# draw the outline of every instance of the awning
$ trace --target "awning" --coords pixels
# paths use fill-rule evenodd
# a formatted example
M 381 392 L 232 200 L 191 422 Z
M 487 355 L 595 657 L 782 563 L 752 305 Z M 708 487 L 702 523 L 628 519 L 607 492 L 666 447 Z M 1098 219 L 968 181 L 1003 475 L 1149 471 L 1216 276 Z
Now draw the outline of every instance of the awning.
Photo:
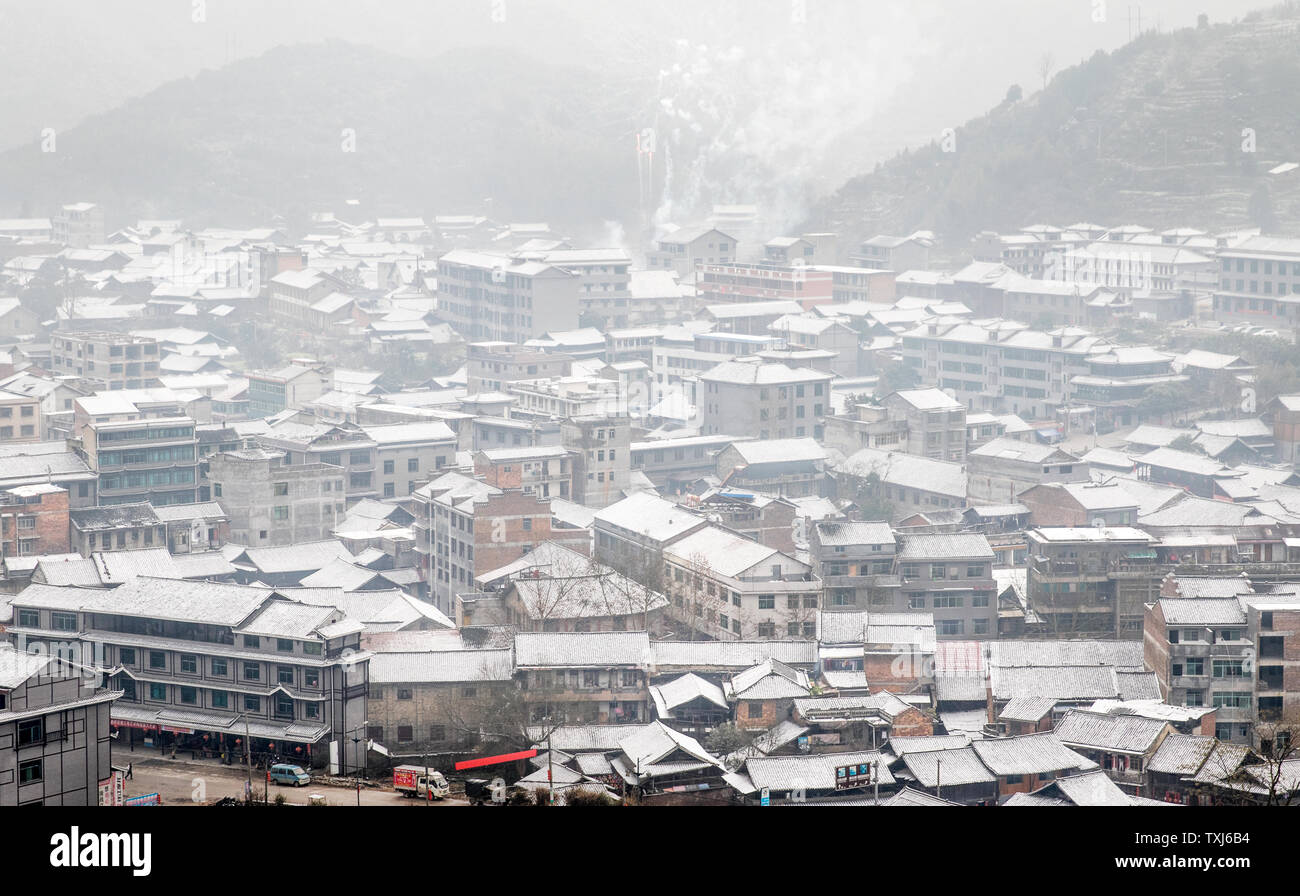
M 1157 555 L 1155 551 L 1151 550 L 1139 550 L 1137 551 L 1130 551 L 1125 554 L 1128 559 L 1155 559 Z

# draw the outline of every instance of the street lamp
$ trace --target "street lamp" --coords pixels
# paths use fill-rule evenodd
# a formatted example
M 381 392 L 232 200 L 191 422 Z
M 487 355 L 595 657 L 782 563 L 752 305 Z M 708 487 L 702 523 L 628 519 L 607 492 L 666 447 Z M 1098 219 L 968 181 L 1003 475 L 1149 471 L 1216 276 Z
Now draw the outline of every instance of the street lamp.
M 360 777 L 359 775 L 363 761 L 359 761 L 354 777 L 357 797 L 357 806 L 361 806 L 360 797 Z M 348 735 L 352 735 L 356 732 L 365 730 L 368 725 L 368 720 L 363 720 L 363 722 L 358 726 L 345 731 L 345 742 L 348 738 Z M 350 739 L 354 746 L 362 742 L 364 739 L 353 736 Z M 345 773 L 346 767 L 346 758 L 344 755 L 343 760 Z

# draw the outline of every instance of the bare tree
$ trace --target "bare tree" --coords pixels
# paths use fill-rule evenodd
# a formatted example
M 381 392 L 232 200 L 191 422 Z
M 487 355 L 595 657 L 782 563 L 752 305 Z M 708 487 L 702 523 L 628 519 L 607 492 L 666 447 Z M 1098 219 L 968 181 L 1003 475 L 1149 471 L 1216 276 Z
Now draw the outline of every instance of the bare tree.
M 1042 81 L 1043 89 L 1045 89 L 1047 85 L 1054 67 L 1054 57 L 1050 52 L 1046 52 L 1040 58 L 1038 62 L 1038 72 Z

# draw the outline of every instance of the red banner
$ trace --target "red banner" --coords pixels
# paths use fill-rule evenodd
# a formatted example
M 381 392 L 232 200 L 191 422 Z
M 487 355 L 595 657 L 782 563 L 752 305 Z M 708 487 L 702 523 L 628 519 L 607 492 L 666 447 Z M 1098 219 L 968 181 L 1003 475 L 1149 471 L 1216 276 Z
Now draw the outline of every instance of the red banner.
M 479 767 L 498 764 L 535 757 L 539 752 L 535 749 L 506 754 L 502 754 L 458 762 L 454 765 L 457 771 Z

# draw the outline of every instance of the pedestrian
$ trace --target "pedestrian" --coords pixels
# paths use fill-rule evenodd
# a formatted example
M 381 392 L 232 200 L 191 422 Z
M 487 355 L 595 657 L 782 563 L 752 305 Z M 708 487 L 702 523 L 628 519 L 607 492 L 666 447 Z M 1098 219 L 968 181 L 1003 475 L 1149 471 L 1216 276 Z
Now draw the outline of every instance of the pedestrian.
M 133 765 L 129 762 L 128 765 L 125 777 L 127 779 L 133 779 Z

